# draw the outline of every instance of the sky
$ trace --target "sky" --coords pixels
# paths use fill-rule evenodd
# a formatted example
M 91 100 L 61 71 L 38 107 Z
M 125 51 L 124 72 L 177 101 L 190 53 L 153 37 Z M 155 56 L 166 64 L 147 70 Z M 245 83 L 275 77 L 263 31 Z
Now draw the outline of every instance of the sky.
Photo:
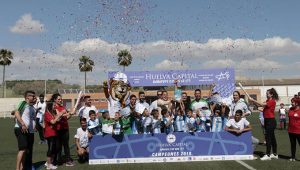
M 14 54 L 12 64 L 6 68 L 6 80 L 59 79 L 66 83 L 84 84 L 84 73 L 79 71 L 79 57 L 83 55 L 89 56 L 96 62 L 93 71 L 87 73 L 87 85 L 100 84 L 107 78 L 107 71 L 121 71 L 122 67 L 117 65 L 117 52 L 127 48 L 133 56 L 132 64 L 125 71 L 205 69 L 212 68 L 235 68 L 236 79 L 270 79 L 299 78 L 300 65 L 300 13 L 299 9 L 300 1 L 262 0 L 191 0 L 187 1 L 179 0 L 154 0 L 150 1 L 138 0 L 28 0 L 2 0 L 0 14 L 0 49 L 10 49 Z

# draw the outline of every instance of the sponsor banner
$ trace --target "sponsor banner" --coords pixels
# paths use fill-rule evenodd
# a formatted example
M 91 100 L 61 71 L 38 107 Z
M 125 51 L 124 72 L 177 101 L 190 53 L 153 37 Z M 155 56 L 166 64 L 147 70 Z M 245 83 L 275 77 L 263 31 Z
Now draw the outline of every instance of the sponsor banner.
M 90 142 L 89 163 L 92 164 L 106 164 L 129 163 L 140 163 L 163 162 L 175 162 L 198 161 L 236 160 L 248 160 L 253 159 L 252 153 L 253 151 L 251 141 L 251 132 L 247 132 L 237 136 L 227 132 L 211 133 L 213 132 L 196 132 L 194 133 L 183 133 L 163 134 L 144 135 L 146 134 L 115 136 L 108 135 L 102 136 L 94 136 Z
M 89 159 L 89 163 L 90 165 L 105 164 L 115 164 L 134 163 L 152 163 L 171 162 L 183 162 L 202 161 L 216 161 L 235 160 L 253 160 L 253 155 L 237 155 L 231 156 L 225 155 L 222 155 L 218 156 L 201 156 L 181 157 L 173 157 L 153 158 L 131 158 L 111 159 Z
M 132 87 L 137 87 L 137 86 L 141 87 L 146 86 L 174 86 L 174 80 L 178 80 L 178 85 L 204 85 L 215 84 L 215 91 L 219 92 L 222 97 L 228 97 L 235 89 L 235 80 L 234 69 L 230 68 L 226 68 L 222 69 L 217 69 L 195 70 L 180 70 L 158 71 L 147 71 L 129 72 L 125 72 L 126 78 L 124 79 L 128 80 Z M 115 72 L 108 72 L 108 78 L 118 77 Z

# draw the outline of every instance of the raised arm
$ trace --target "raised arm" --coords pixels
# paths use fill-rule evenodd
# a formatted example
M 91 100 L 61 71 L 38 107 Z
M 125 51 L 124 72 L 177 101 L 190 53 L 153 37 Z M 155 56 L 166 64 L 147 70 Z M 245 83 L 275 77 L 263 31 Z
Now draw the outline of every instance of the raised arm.
M 265 107 L 266 105 L 266 103 L 263 103 L 259 102 L 251 97 L 249 97 L 248 100 L 251 101 L 256 105 L 261 107 Z
M 106 80 L 103 82 L 103 86 L 105 97 L 108 99 L 110 95 L 109 96 L 108 83 Z
M 212 95 L 213 90 L 215 86 L 215 83 L 214 83 L 210 85 L 209 92 L 208 96 L 211 97 Z
M 54 119 L 50 120 L 50 123 L 54 125 L 55 124 L 60 120 L 63 115 L 63 112 L 57 112 L 57 113 Z

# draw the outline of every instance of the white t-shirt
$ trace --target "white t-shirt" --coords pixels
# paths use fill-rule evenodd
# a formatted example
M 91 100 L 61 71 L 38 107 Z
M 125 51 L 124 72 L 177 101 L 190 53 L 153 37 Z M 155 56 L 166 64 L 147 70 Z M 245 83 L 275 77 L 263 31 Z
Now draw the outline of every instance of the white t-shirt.
M 153 101 L 149 107 L 150 108 L 150 112 L 152 112 L 153 109 L 158 109 L 157 100 L 156 100 L 154 101 Z
M 285 115 L 286 113 L 286 109 L 284 108 L 280 109 L 282 108 L 279 109 L 280 114 L 281 114 Z
M 248 108 L 248 107 L 244 101 L 240 99 L 240 100 L 236 102 L 232 101 L 232 104 L 231 102 L 229 109 L 230 107 L 230 112 L 229 116 L 234 116 L 237 110 L 242 110 L 244 114 L 245 113 L 251 114 L 251 112 Z
M 141 104 L 149 111 L 150 111 L 150 107 L 148 103 L 145 101 L 142 103 L 139 101 L 137 103 Z
M 161 133 L 161 130 L 160 121 L 156 119 L 153 119 L 152 123 L 153 133 Z
M 81 116 L 87 119 L 88 122 L 89 119 L 89 112 L 90 110 L 94 110 L 97 115 L 97 111 L 98 112 L 96 107 L 93 105 L 91 105 L 91 107 L 86 106 L 82 106 L 79 110 L 79 116 Z
M 102 124 L 102 131 L 103 133 L 112 134 L 113 130 L 113 124 Z
M 245 127 L 250 125 L 250 123 L 244 118 L 243 118 L 238 122 L 237 122 L 233 119 L 229 119 L 226 124 L 227 127 L 231 127 L 235 129 L 240 130 L 244 129 Z
M 260 112 L 259 115 L 259 119 L 262 126 L 264 126 L 264 121 L 263 112 Z
M 76 133 L 74 137 L 74 138 L 79 139 L 80 146 L 84 148 L 88 147 L 89 143 L 87 142 L 89 141 L 88 136 L 88 131 L 86 128 L 85 132 L 81 127 L 79 128 L 78 128 Z
M 30 133 L 34 133 L 35 129 L 35 109 L 34 107 L 30 105 L 26 105 L 24 110 L 21 114 L 21 118 L 26 126 L 28 127 L 28 132 Z M 15 127 L 19 127 L 19 129 L 22 125 L 17 121 L 15 125 Z
M 41 108 L 38 112 L 36 116 L 36 118 L 39 118 L 41 123 L 43 120 L 43 116 L 45 112 L 46 108 L 46 102 L 41 103 L 40 101 L 38 102 L 36 102 L 38 103 L 34 105 L 35 109 L 38 110 L 36 109 Z
M 195 128 L 195 121 L 196 121 L 194 117 L 186 117 L 186 121 L 185 119 L 186 123 L 186 127 L 185 125 L 186 129 L 186 132 L 192 132 L 191 129 Z
M 151 113 L 153 109 L 157 109 L 159 113 L 159 118 L 162 118 L 161 111 L 161 107 L 158 107 L 158 100 L 154 100 L 156 101 L 153 101 L 149 107 L 149 112 Z

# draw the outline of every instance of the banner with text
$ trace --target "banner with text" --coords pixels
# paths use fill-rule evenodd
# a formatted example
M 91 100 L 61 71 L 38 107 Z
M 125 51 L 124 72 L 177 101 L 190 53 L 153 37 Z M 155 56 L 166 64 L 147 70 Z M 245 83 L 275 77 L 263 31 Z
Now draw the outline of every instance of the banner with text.
M 141 135 L 143 134 L 135 135 L 113 136 L 109 135 L 101 136 L 93 136 L 90 145 L 89 160 L 89 164 L 106 164 L 129 163 L 144 163 L 161 162 L 200 161 L 223 160 L 249 160 L 253 159 L 253 150 L 251 142 L 251 132 L 247 132 L 240 135 L 235 135 L 227 132 L 211 133 L 213 132 L 185 133 L 177 132 L 179 133 L 165 134 Z
M 235 89 L 235 80 L 234 69 L 230 68 L 226 68 L 222 69 L 216 69 L 194 70 L 179 70 L 157 71 L 145 71 L 129 72 L 125 72 L 127 79 L 132 87 L 155 86 L 174 86 L 174 80 L 178 80 L 178 85 L 209 85 L 214 83 L 216 85 L 215 90 L 220 93 L 222 97 L 227 97 L 232 94 Z M 114 77 L 117 72 L 109 72 L 108 77 L 109 79 Z

